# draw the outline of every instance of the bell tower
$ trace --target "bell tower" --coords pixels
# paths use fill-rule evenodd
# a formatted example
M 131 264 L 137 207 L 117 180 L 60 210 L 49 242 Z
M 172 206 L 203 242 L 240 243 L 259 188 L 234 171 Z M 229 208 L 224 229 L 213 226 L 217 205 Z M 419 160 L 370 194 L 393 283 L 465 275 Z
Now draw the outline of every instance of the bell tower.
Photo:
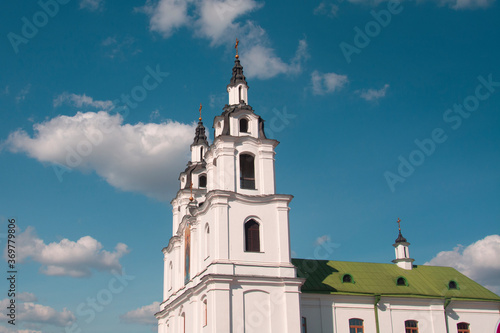
M 191 160 L 180 176 L 181 187 L 173 201 L 173 234 L 164 250 L 164 292 L 160 310 L 156 315 L 159 325 L 159 333 L 174 332 L 229 332 L 262 333 L 281 332 L 300 333 L 299 293 L 303 280 L 296 277 L 296 268 L 291 264 L 289 237 L 289 204 L 293 196 L 275 193 L 275 149 L 279 142 L 265 137 L 264 122 L 248 104 L 248 86 L 237 54 L 228 88 L 229 102 L 214 120 L 214 139 L 212 145 L 208 145 L 204 127 L 200 117 L 191 151 Z

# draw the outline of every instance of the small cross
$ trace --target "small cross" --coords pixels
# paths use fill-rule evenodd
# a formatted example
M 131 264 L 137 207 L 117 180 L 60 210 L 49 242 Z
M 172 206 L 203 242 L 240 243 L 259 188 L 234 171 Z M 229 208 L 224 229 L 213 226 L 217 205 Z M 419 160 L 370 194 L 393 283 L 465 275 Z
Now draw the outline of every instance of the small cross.
M 399 231 L 401 231 L 400 224 L 401 221 L 398 217 L 397 224 L 398 222 L 398 227 Z
M 238 58 L 239 57 L 238 53 L 238 49 L 239 41 L 236 37 L 235 50 L 236 48 L 236 56 L 234 57 Z
M 199 120 L 200 122 L 202 120 L 201 113 L 202 109 L 202 105 L 200 102 L 199 115 L 200 113 Z

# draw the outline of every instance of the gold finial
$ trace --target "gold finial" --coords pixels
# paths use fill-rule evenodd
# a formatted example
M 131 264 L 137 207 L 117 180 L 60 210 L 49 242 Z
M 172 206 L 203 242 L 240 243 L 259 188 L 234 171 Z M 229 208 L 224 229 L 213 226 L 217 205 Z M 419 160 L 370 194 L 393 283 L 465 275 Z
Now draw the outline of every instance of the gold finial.
M 199 114 L 200 112 L 199 121 L 202 121 L 201 111 L 202 109 L 202 105 L 200 102 Z
M 239 40 L 236 38 L 235 49 L 236 49 L 236 53 L 235 58 L 239 59 L 237 58 L 239 58 L 238 51 Z
M 190 186 L 190 191 L 191 195 L 189 199 L 191 201 L 195 200 L 194 199 L 192 194 L 192 190 L 193 184 L 191 181 Z
M 401 221 L 400 218 L 398 218 L 397 223 L 398 223 L 398 227 L 399 231 L 401 231 L 400 224 Z

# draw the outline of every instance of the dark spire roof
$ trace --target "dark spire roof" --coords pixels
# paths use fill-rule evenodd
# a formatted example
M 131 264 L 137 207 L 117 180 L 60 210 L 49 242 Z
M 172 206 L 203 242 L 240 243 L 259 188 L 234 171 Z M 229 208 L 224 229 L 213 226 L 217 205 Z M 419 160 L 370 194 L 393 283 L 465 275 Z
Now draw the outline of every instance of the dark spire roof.
M 246 79 L 243 73 L 243 67 L 241 66 L 239 58 L 235 58 L 235 64 L 232 70 L 232 76 L 228 85 L 228 87 L 232 87 L 236 86 L 240 83 L 244 83 L 248 88 L 248 85 L 246 81 Z
M 402 230 L 399 230 L 399 234 L 397 240 L 396 238 L 395 243 L 407 243 L 407 242 L 406 238 L 403 237 L 401 231 Z
M 204 144 L 208 146 L 207 135 L 206 137 L 205 131 L 205 127 L 203 126 L 203 122 L 200 120 L 196 129 L 193 145 L 200 145 Z

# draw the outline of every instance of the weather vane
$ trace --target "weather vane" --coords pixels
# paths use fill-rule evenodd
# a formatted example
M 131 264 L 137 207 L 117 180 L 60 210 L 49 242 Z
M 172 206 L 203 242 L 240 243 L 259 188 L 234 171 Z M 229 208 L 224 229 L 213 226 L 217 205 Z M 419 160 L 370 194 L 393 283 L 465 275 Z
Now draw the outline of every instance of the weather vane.
M 199 114 L 200 112 L 199 121 L 202 121 L 201 110 L 202 112 L 202 105 L 200 102 Z
M 235 58 L 239 58 L 238 51 L 239 40 L 236 38 L 235 49 L 236 49 L 236 53 Z
M 398 223 L 398 227 L 399 231 L 401 231 L 400 224 L 401 221 L 400 218 L 398 218 L 397 223 Z

